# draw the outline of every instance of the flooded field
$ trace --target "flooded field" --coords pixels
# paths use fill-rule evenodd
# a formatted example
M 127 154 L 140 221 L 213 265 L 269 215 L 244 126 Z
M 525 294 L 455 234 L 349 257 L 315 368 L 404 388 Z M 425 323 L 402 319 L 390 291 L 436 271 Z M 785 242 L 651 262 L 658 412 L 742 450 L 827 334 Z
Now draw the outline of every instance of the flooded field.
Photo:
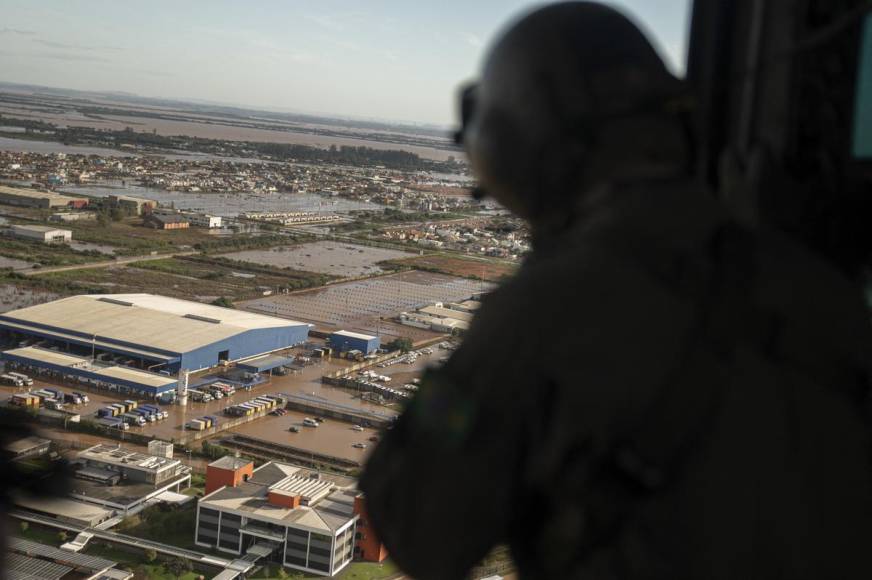
M 111 246 L 84 242 L 73 241 L 67 244 L 70 247 L 78 251 L 95 251 L 107 255 L 114 255 L 116 248 Z
M 284 125 L 273 122 L 274 129 L 249 126 L 235 126 L 227 123 L 226 119 L 216 118 L 201 123 L 197 119 L 180 120 L 118 115 L 85 116 L 77 112 L 52 113 L 23 109 L 16 107 L 2 106 L 0 113 L 21 118 L 29 118 L 72 127 L 87 127 L 115 131 L 120 131 L 132 126 L 138 131 L 155 132 L 160 135 L 173 136 L 184 135 L 192 137 L 233 141 L 249 141 L 304 145 L 326 149 L 331 145 L 361 147 L 384 150 L 400 150 L 414 153 L 423 158 L 444 161 L 451 157 L 459 157 L 462 152 L 444 146 L 444 140 L 433 139 L 434 145 L 438 142 L 442 147 L 385 141 L 358 137 L 349 131 L 343 135 L 326 133 L 322 130 L 299 125 Z
M 198 211 L 224 217 L 235 217 L 244 212 L 297 212 L 301 211 L 330 214 L 362 210 L 383 209 L 383 205 L 337 198 L 329 198 L 313 193 L 286 193 L 256 194 L 239 192 L 217 193 L 191 193 L 175 191 L 169 191 L 133 185 L 105 184 L 104 185 L 70 186 L 62 188 L 61 192 L 101 197 L 119 194 L 156 200 L 162 205 L 175 207 L 177 209 Z
M 18 259 L 0 256 L 0 269 L 6 268 L 10 268 L 14 270 L 18 270 L 25 269 L 32 267 L 33 263 Z
M 412 271 L 368 280 L 343 283 L 304 292 L 258 299 L 244 303 L 240 307 L 256 312 L 313 323 L 326 330 L 336 330 L 340 329 L 382 334 L 382 330 L 392 327 L 381 318 L 390 318 L 402 313 L 437 302 L 456 302 L 468 299 L 475 294 L 492 289 L 492 284 L 428 272 Z M 410 336 L 416 329 L 403 327 L 403 335 Z M 423 332 L 432 337 L 436 335 L 427 331 L 417 331 L 416 335 Z
M 408 253 L 345 243 L 323 241 L 291 247 L 283 247 L 226 254 L 223 257 L 235 260 L 285 268 L 285 267 L 346 277 L 355 277 L 385 272 L 375 264 L 383 260 L 400 259 L 410 257 Z
M 48 302 L 55 300 L 61 296 L 51 292 L 28 289 L 9 284 L 0 284 L 0 313 Z

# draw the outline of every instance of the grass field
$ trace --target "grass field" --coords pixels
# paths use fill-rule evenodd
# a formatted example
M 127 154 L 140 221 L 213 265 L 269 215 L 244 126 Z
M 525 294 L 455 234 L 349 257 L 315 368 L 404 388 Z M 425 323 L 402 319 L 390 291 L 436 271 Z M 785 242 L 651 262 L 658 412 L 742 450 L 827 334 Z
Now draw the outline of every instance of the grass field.
M 392 576 L 398 573 L 398 569 L 389 560 L 380 564 L 367 562 L 354 562 L 350 564 L 340 573 L 332 578 L 339 580 L 381 580 Z M 289 580 L 312 580 L 324 577 L 322 576 L 304 574 L 288 568 L 284 569 L 284 576 L 279 572 L 280 566 L 266 566 L 252 576 L 252 580 L 266 580 L 282 578 Z

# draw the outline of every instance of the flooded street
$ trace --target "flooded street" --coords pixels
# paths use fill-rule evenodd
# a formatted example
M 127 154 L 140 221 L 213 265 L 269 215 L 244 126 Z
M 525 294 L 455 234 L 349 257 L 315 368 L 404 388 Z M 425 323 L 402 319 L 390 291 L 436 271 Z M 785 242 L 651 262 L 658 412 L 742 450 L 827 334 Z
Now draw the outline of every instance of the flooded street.
M 218 417 L 218 425 L 229 419 L 223 412 L 227 407 L 270 393 L 303 394 L 343 405 L 384 414 L 396 413 L 400 405 L 385 406 L 361 400 L 359 392 L 321 384 L 322 375 L 349 367 L 350 362 L 339 359 L 315 362 L 298 373 L 274 377 L 248 392 L 241 390 L 230 397 L 205 403 L 189 402 L 188 406 L 160 405 L 161 409 L 169 413 L 168 419 L 133 428 L 129 433 L 140 433 L 169 441 L 178 440 L 185 434 L 184 424 L 193 419 L 208 415 Z M 304 413 L 289 410 L 286 415 L 262 417 L 236 428 L 208 436 L 210 440 L 216 441 L 232 433 L 244 435 L 355 461 L 362 462 L 375 445 L 369 438 L 378 436 L 378 430 L 368 428 L 363 431 L 354 430 L 351 423 L 329 418 L 316 428 L 303 426 Z M 127 396 L 35 380 L 31 391 L 52 385 L 66 392 L 79 391 L 87 393 L 90 398 L 90 403 L 66 408 L 81 414 L 83 419 L 94 419 L 99 408 L 124 400 Z M 384 368 L 373 367 L 378 374 L 391 377 L 391 385 L 396 388 L 420 375 L 428 365 L 435 364 L 446 352 L 435 349 L 432 355 L 421 355 L 413 364 L 400 363 Z M 100 436 L 66 432 L 59 428 L 43 428 L 56 438 L 69 440 L 74 447 L 106 441 Z M 0 390 L 3 400 L 14 393 L 29 390 L 15 387 L 1 386 Z M 289 432 L 291 426 L 298 427 L 299 433 Z M 353 444 L 363 444 L 367 448 L 355 448 Z M 191 445 L 196 448 L 201 442 L 196 442 Z

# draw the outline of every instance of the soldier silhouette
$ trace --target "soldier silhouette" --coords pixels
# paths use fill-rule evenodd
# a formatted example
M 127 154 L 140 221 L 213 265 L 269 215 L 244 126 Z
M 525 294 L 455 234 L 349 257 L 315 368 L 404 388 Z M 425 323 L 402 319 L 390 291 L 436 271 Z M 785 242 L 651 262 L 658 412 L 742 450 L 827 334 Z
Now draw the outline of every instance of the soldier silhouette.
M 523 578 L 844 578 L 872 568 L 866 555 L 872 535 L 872 476 L 866 407 L 872 334 L 860 290 L 829 263 L 779 233 L 742 225 L 692 179 L 694 144 L 685 112 L 685 86 L 670 73 L 643 34 L 619 12 L 595 3 L 573 2 L 546 6 L 521 19 L 500 38 L 487 58 L 480 84 L 464 92 L 462 141 L 484 192 L 530 223 L 534 250 L 515 276 L 487 297 L 461 347 L 441 369 L 426 373 L 421 390 L 374 451 L 360 481 L 372 523 L 399 567 L 419 580 L 462 578 L 495 545 L 507 542 Z

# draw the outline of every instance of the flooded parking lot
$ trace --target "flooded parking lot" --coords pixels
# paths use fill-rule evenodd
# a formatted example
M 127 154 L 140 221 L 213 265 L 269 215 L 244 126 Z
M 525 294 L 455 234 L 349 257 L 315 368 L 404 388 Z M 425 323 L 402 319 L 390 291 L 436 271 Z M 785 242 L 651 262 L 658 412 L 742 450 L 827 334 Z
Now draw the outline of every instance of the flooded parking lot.
M 222 255 L 229 259 L 284 268 L 291 268 L 346 277 L 355 277 L 385 272 L 375 264 L 385 260 L 406 258 L 412 255 L 404 252 L 345 243 L 322 241 L 290 247 L 281 247 L 264 250 L 245 251 Z
M 362 410 L 373 411 L 383 414 L 396 414 L 399 410 L 398 403 L 386 406 L 362 400 L 357 391 L 321 384 L 321 377 L 325 374 L 349 367 L 349 361 L 335 359 L 312 364 L 298 373 L 274 377 L 249 391 L 240 390 L 230 397 L 205 403 L 190 402 L 186 407 L 175 405 L 161 405 L 161 409 L 169 413 L 169 419 L 133 428 L 129 432 L 143 434 L 166 440 L 178 440 L 185 435 L 184 424 L 193 419 L 208 415 L 217 417 L 219 424 L 229 419 L 223 412 L 227 407 L 270 393 L 302 394 Z M 376 429 L 355 430 L 350 423 L 336 419 L 327 419 L 316 428 L 303 426 L 303 419 L 310 415 L 290 410 L 283 416 L 267 415 L 235 428 L 208 436 L 209 440 L 217 440 L 235 433 L 304 449 L 316 453 L 330 455 L 359 462 L 364 460 L 374 445 L 370 438 L 379 436 Z M 431 355 L 422 355 L 412 364 L 401 363 L 373 370 L 392 379 L 391 386 L 398 387 L 421 375 L 427 366 L 438 364 L 439 359 L 445 356 L 446 352 L 435 349 Z M 77 390 L 87 393 L 90 398 L 90 403 L 67 408 L 81 414 L 83 419 L 93 419 L 99 408 L 125 400 L 127 396 L 35 380 L 32 390 L 54 385 L 66 392 Z M 98 436 L 68 433 L 69 438 L 80 445 L 101 440 Z M 0 398 L 4 399 L 26 389 L 2 386 L 0 390 Z M 294 425 L 300 432 L 294 433 L 289 430 Z M 362 444 L 367 448 L 356 448 L 354 444 Z M 195 448 L 202 443 L 196 442 L 191 445 Z
M 440 274 L 416 271 L 412 271 L 388 276 L 333 285 L 323 288 L 286 295 L 274 296 L 242 303 L 239 307 L 260 313 L 313 323 L 324 330 L 351 330 L 382 335 L 381 329 L 390 327 L 381 318 L 392 318 L 403 312 L 409 311 L 437 302 L 456 302 L 465 300 L 476 294 L 493 289 L 493 284 Z M 438 336 L 436 334 L 403 326 L 403 335 L 421 338 Z

